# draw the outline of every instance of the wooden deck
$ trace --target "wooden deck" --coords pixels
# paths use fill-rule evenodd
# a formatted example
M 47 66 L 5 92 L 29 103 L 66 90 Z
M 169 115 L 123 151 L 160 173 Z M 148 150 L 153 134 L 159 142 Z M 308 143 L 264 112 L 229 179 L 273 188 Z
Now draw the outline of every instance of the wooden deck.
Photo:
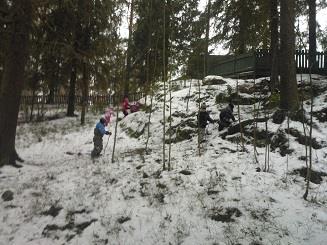
M 270 58 L 270 54 L 268 50 L 255 50 L 257 51 L 245 54 L 236 56 L 229 56 L 224 59 L 220 56 L 219 61 L 215 62 L 214 56 L 209 59 L 207 75 L 216 75 L 228 77 L 239 77 L 237 76 L 246 77 L 261 77 L 270 76 L 271 65 Z M 309 73 L 309 53 L 303 50 L 297 50 L 295 56 L 295 61 L 296 65 L 297 73 Z M 315 68 L 310 71 L 313 73 L 323 75 L 327 75 L 327 52 L 316 52 L 316 64 Z

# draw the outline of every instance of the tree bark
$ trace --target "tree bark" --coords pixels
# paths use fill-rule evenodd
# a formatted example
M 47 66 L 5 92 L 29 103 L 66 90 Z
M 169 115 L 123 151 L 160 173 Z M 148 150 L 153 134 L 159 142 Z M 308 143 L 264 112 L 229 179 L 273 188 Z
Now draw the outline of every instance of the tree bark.
M 76 85 L 77 67 L 77 62 L 76 58 L 73 58 L 72 61 L 71 68 L 71 72 L 69 88 L 68 106 L 67 109 L 67 116 L 72 117 L 74 116 L 75 106 L 75 91 Z
M 310 66 L 312 71 L 315 72 L 316 67 L 317 69 L 316 55 L 316 51 L 317 47 L 316 42 L 316 0 L 308 0 L 309 10 L 309 24 L 308 22 L 309 28 L 309 66 Z
M 281 21 L 280 25 L 281 39 L 281 57 L 280 63 L 281 67 L 280 71 L 281 83 L 280 92 L 281 90 L 280 99 L 280 108 L 284 110 L 296 111 L 299 107 L 299 103 L 298 90 L 296 78 L 295 59 L 295 32 L 294 28 L 295 20 L 295 0 L 289 0 L 287 1 L 281 1 Z
M 278 24 L 278 18 L 279 20 L 278 13 L 278 0 L 270 0 L 270 32 L 271 30 L 270 37 L 271 41 L 270 50 L 271 73 L 270 80 L 270 88 L 273 92 L 274 88 L 278 87 L 279 81 L 278 77 L 279 73 L 278 60 L 279 41 Z
M 211 0 L 208 0 L 207 7 L 207 16 L 206 25 L 205 42 L 205 53 L 204 70 L 204 78 L 208 73 L 208 67 L 209 49 L 209 40 L 210 28 L 210 24 L 211 6 Z
M 6 60 L 1 84 L 0 105 L 0 167 L 7 164 L 14 164 L 18 156 L 15 150 L 15 144 L 16 128 L 20 103 L 21 95 L 25 80 L 25 72 L 24 74 L 25 67 L 28 57 L 29 36 L 32 17 L 32 5 L 30 0 L 13 0 L 11 9 L 13 12 L 13 22 L 11 27 L 11 31 Z
M 163 47 L 162 51 L 163 67 L 163 72 L 162 70 L 163 77 L 162 75 L 163 81 L 164 90 L 163 105 L 163 136 L 162 141 L 163 153 L 162 151 L 163 157 L 162 159 L 163 163 L 163 171 L 166 170 L 166 150 L 165 145 L 166 137 L 165 139 L 166 131 L 166 114 L 165 116 L 166 108 L 166 75 L 167 77 L 166 67 L 167 63 L 166 62 L 166 47 L 167 41 L 166 43 L 167 38 L 166 27 L 166 17 L 167 19 L 166 12 L 166 0 L 164 1 L 163 22 Z
M 128 96 L 129 92 L 129 82 L 131 71 L 131 49 L 133 29 L 134 8 L 134 0 L 131 0 L 130 7 L 130 11 L 129 26 L 129 30 L 128 45 L 127 49 L 126 66 L 126 75 L 124 83 L 124 95 L 127 96 Z
M 245 2 L 244 0 L 239 2 L 239 11 L 238 15 L 239 25 L 238 35 L 237 46 L 235 52 L 235 54 L 240 55 L 238 54 L 243 54 L 247 51 L 246 46 L 246 32 L 248 32 L 248 15 L 249 11 L 248 2 L 247 0 Z
M 86 110 L 88 105 L 88 101 L 89 83 L 89 77 L 88 64 L 85 62 L 83 62 L 83 79 L 82 84 L 83 82 L 82 89 L 82 103 L 81 120 L 81 125 L 83 125 L 85 124 L 85 120 Z

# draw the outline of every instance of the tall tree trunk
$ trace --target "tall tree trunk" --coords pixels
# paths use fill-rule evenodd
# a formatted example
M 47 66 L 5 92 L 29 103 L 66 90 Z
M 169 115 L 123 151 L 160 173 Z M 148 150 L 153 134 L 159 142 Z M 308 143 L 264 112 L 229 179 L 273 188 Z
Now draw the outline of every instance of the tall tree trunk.
M 74 116 L 75 106 L 75 91 L 76 85 L 77 67 L 77 61 L 75 57 L 72 59 L 71 70 L 70 80 L 69 89 L 68 105 L 67 110 L 67 116 L 72 117 Z
M 134 0 L 131 0 L 130 7 L 130 11 L 129 26 L 129 30 L 128 45 L 127 49 L 126 66 L 126 75 L 124 83 L 124 95 L 128 96 L 129 92 L 129 82 L 131 71 L 131 45 L 133 29 L 134 8 Z
M 164 58 L 166 70 L 165 68 L 165 76 L 167 81 L 168 70 L 169 70 L 168 64 L 170 53 L 170 41 L 172 29 L 171 28 L 172 9 L 171 0 L 166 0 L 165 9 L 165 16 L 164 20 L 165 24 L 165 38 L 164 36 L 165 44 L 165 58 Z
M 280 65 L 281 67 L 280 72 L 281 82 L 280 107 L 281 109 L 294 111 L 298 109 L 299 105 L 298 89 L 297 84 L 296 78 L 295 55 L 295 32 L 294 28 L 295 20 L 295 0 L 289 0 L 287 1 L 281 1 L 281 21 L 280 25 L 281 39 L 281 56 Z
M 89 77 L 88 64 L 85 62 L 83 62 L 83 70 L 82 93 L 82 103 L 81 120 L 81 125 L 84 125 L 85 123 L 85 119 L 86 111 L 88 103 L 88 99 L 89 83 Z
M 24 85 L 25 75 L 24 70 L 28 57 L 29 35 L 32 17 L 32 8 L 30 0 L 12 0 L 13 22 L 10 29 L 11 31 L 6 60 L 1 84 L 0 105 L 0 167 L 7 164 L 15 164 L 15 160 L 17 159 L 17 154 L 15 150 L 15 144 L 16 128 L 22 90 Z
M 167 77 L 166 67 L 167 63 L 166 62 L 166 35 L 167 37 L 166 30 L 166 17 L 167 19 L 166 12 L 166 0 L 164 2 L 164 10 L 163 12 L 164 16 L 163 21 L 164 19 L 163 28 L 163 48 L 162 52 L 163 60 L 163 69 L 162 73 L 164 90 L 163 107 L 163 137 L 162 141 L 163 147 L 163 160 L 162 158 L 163 164 L 163 170 L 166 170 L 166 163 L 165 146 L 166 136 L 165 138 L 166 130 L 166 114 L 165 116 L 166 108 L 166 75 Z
M 82 89 L 82 102 L 81 121 L 81 125 L 85 125 L 85 117 L 88 104 L 89 87 L 90 71 L 88 55 L 89 55 L 91 48 L 91 22 L 90 24 L 91 19 L 90 12 L 92 7 L 89 0 L 84 0 L 83 3 L 84 4 L 82 10 L 84 19 L 82 22 L 84 28 L 82 28 L 81 43 L 81 48 L 84 54 L 83 61 L 83 68 Z
M 210 24 L 211 6 L 211 0 L 208 0 L 207 7 L 207 14 L 206 25 L 205 42 L 205 52 L 204 71 L 204 78 L 208 73 L 208 67 L 209 49 L 209 40 L 210 28 Z
M 118 117 L 120 109 L 119 104 L 117 104 L 116 107 L 116 119 L 114 133 L 114 140 L 113 144 L 112 155 L 111 162 L 114 163 L 115 161 L 115 151 L 117 139 L 117 135 L 118 127 L 119 119 Z
M 246 51 L 246 33 L 248 30 L 248 15 L 249 9 L 247 0 L 242 0 L 244 1 L 240 1 L 239 10 L 239 17 L 238 15 L 239 21 L 239 26 L 238 41 L 235 53 L 238 54 L 244 54 Z
M 278 24 L 278 0 L 270 0 L 270 32 L 271 30 L 270 37 L 271 41 L 270 48 L 270 54 L 271 70 L 270 83 L 270 87 L 271 91 L 274 91 L 274 87 L 275 88 L 279 86 L 279 81 L 278 77 L 279 73 L 278 60 L 279 41 Z
M 309 66 L 310 66 L 312 71 L 315 72 L 317 64 L 316 59 L 316 51 L 317 47 L 316 42 L 316 0 L 308 0 L 309 10 L 309 24 L 308 22 L 309 28 Z

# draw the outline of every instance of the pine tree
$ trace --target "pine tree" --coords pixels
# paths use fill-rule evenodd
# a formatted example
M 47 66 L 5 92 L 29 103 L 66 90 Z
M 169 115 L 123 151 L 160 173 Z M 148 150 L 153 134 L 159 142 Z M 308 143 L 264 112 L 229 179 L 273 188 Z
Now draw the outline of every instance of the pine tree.
M 27 62 L 29 51 L 29 37 L 32 19 L 32 2 L 28 0 L 23 1 L 19 0 L 13 0 L 10 10 L 12 18 L 9 29 L 10 33 L 7 48 L 4 69 L 2 77 L 0 99 L 0 166 L 8 164 L 16 165 L 17 154 L 15 150 L 15 144 L 16 128 L 20 102 L 21 92 L 23 88 L 25 80 L 25 66 Z
M 269 43 L 269 30 L 268 26 L 269 16 L 269 1 L 263 0 L 229 0 L 227 1 L 217 0 L 212 3 L 212 14 L 215 25 L 215 31 L 216 35 L 211 39 L 215 42 L 223 42 L 223 46 L 228 49 L 231 53 L 242 54 L 250 50 L 253 50 L 259 48 L 267 48 Z

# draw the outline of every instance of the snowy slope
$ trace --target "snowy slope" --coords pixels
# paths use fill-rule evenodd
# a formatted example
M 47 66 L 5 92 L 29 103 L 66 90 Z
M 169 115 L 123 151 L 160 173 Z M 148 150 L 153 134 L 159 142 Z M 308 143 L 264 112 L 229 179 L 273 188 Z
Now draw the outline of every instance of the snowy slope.
M 0 195 L 8 189 L 14 193 L 13 201 L 0 201 L 0 245 L 51 244 L 240 244 L 327 244 L 327 177 L 319 184 L 311 184 L 308 201 L 303 200 L 305 179 L 290 172 L 305 166 L 305 161 L 299 159 L 304 154 L 304 146 L 298 143 L 293 135 L 288 137 L 289 143 L 294 152 L 282 158 L 278 149 L 270 153 L 271 171 L 257 173 L 256 168 L 263 169 L 265 158 L 265 148 L 258 148 L 258 164 L 254 160 L 253 145 L 246 145 L 247 151 L 240 151 L 240 145 L 220 136 L 216 123 L 209 125 L 209 134 L 200 155 L 198 155 L 196 129 L 192 126 L 196 119 L 198 91 L 198 80 L 191 80 L 172 93 L 173 138 L 186 128 L 192 137 L 172 144 L 171 153 L 172 170 L 162 172 L 162 120 L 163 96 L 158 93 L 155 97 L 150 129 L 149 154 L 144 154 L 147 131 L 148 113 L 141 111 L 130 115 L 119 122 L 115 159 L 112 164 L 113 134 L 103 156 L 94 162 L 89 158 L 92 147 L 93 128 L 100 115 L 88 114 L 86 126 L 81 127 L 77 118 L 68 118 L 33 124 L 23 124 L 18 127 L 17 147 L 20 154 L 26 161 L 23 168 L 18 170 L 7 166 L 0 169 Z M 219 78 L 226 84 L 201 86 L 201 96 L 208 105 L 213 119 L 218 119 L 220 109 L 224 107 L 225 103 L 215 104 L 215 96 L 221 93 L 227 93 L 230 88 L 235 91 L 236 80 Z M 313 169 L 327 173 L 326 122 L 319 122 L 315 117 L 313 135 L 323 148 L 313 150 Z M 241 120 L 253 118 L 253 105 L 241 105 Z M 326 93 L 315 97 L 314 110 L 326 108 Z M 269 120 L 268 127 L 271 132 L 288 128 L 287 120 L 280 125 Z M 289 126 L 302 132 L 302 124 L 291 120 Z M 253 81 L 239 80 L 239 85 L 253 86 Z M 315 77 L 317 83 L 327 83 L 323 78 Z M 115 119 L 109 126 L 109 131 L 114 131 Z M 167 119 L 170 112 L 168 106 L 166 112 Z M 264 123 L 258 123 L 259 127 L 264 128 Z M 104 147 L 108 141 L 104 136 Z M 168 143 L 165 150 L 168 157 Z M 307 112 L 310 106 L 305 104 Z M 253 95 L 243 94 L 244 97 Z

